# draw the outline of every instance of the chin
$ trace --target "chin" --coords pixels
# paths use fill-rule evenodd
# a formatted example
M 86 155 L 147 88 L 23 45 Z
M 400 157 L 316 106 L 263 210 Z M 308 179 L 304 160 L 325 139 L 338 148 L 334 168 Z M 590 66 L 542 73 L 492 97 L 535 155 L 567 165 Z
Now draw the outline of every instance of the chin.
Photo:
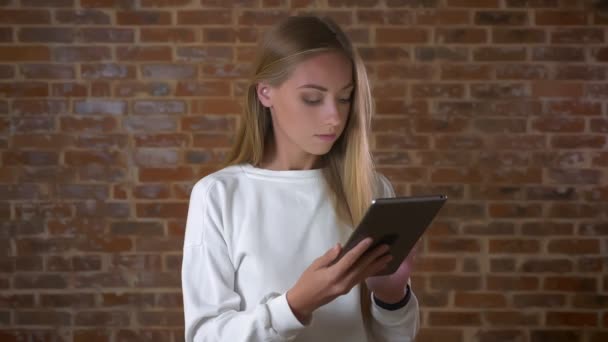
M 312 148 L 307 151 L 309 153 L 313 155 L 320 156 L 322 156 L 326 154 L 331 150 L 332 146 L 328 146 L 330 147 L 322 148 Z

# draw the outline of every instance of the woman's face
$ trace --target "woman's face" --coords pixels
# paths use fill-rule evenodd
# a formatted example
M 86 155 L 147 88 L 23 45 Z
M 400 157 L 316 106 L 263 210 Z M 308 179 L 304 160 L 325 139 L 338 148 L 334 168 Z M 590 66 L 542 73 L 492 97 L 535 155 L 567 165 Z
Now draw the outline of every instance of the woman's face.
M 350 109 L 354 86 L 351 61 L 345 55 L 335 52 L 327 52 L 309 58 L 297 65 L 289 78 L 278 87 L 274 87 L 261 83 L 258 87 L 258 96 L 263 105 L 271 109 L 272 121 L 276 145 L 275 148 L 279 158 L 286 156 L 302 158 L 315 158 L 328 152 L 342 133 L 346 123 Z

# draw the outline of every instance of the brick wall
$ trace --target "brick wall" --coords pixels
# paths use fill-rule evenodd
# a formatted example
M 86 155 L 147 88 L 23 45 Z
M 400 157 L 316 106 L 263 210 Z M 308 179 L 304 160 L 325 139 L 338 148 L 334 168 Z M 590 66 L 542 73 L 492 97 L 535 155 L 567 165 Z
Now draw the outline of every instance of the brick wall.
M 258 33 L 287 13 L 328 13 L 346 28 L 369 66 L 377 105 L 373 142 L 377 162 L 401 194 L 444 192 L 452 198 L 422 244 L 414 285 L 422 305 L 421 341 L 608 342 L 608 98 L 606 28 L 608 16 L 584 0 L 290 0 L 0 0 L 0 341 L 183 341 L 179 267 L 188 195 L 194 181 L 213 170 L 228 148 L 236 126 L 247 69 Z

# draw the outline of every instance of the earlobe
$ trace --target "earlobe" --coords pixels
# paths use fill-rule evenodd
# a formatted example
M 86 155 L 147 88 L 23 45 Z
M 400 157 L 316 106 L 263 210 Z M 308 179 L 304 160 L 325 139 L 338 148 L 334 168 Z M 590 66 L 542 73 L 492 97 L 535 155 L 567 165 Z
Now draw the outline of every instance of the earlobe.
M 258 84 L 257 89 L 257 94 L 259 99 L 263 106 L 270 108 L 272 105 L 270 95 L 270 88 L 266 85 L 262 84 Z

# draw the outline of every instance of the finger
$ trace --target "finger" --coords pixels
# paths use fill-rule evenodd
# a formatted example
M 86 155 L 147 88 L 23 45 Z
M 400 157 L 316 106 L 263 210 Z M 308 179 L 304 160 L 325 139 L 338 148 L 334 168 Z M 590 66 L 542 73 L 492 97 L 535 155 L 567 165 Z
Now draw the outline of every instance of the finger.
M 361 271 L 354 279 L 357 283 L 364 281 L 366 278 L 374 276 L 385 269 L 393 258 L 391 255 L 384 255 L 374 261 Z
M 345 274 L 367 250 L 371 246 L 372 242 L 372 238 L 366 238 L 360 242 L 353 248 L 349 251 L 334 265 L 336 274 L 338 277 L 343 274 Z
M 370 272 L 374 272 L 380 263 L 381 266 L 393 258 L 390 254 L 386 254 L 390 249 L 388 245 L 381 245 L 375 249 L 367 255 L 363 257 L 349 270 L 347 275 L 343 277 L 347 282 L 352 283 L 356 283 L 366 278 L 366 274 Z M 372 268 L 375 270 L 369 271 L 368 269 Z
M 315 269 L 328 266 L 339 254 L 341 250 L 342 249 L 340 244 L 336 244 L 324 254 L 320 257 L 315 260 L 312 265 Z

